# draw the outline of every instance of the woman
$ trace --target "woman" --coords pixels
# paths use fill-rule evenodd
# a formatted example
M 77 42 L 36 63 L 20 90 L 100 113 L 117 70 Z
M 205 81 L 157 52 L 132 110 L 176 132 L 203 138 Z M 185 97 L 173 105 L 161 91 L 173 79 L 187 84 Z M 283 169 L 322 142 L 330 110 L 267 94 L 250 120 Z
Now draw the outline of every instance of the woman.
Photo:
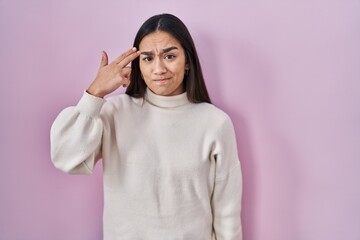
M 91 174 L 97 160 L 101 158 L 103 162 L 104 190 L 104 240 L 166 239 L 207 240 L 214 239 L 241 240 L 241 231 L 240 212 L 242 183 L 235 136 L 231 121 L 226 114 L 211 104 L 204 81 L 198 57 L 191 37 L 185 25 L 175 15 L 163 14 L 151 17 L 141 27 L 136 36 L 133 48 L 127 51 L 109 64 L 107 54 L 103 52 L 101 66 L 95 79 L 77 104 L 62 111 L 53 124 L 51 131 L 51 154 L 54 165 L 62 171 L 77 174 Z M 121 86 L 127 87 L 126 94 L 112 97 L 105 101 L 104 97 Z

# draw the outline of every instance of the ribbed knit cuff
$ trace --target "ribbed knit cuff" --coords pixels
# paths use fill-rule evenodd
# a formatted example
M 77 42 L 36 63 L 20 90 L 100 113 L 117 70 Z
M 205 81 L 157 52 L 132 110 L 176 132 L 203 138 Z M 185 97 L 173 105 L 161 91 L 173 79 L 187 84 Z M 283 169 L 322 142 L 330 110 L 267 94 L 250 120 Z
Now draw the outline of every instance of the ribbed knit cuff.
M 106 101 L 105 99 L 94 96 L 84 91 L 83 95 L 78 103 L 76 107 L 79 111 L 79 112 L 84 114 L 90 117 L 94 117 L 98 116 L 100 112 L 103 105 Z

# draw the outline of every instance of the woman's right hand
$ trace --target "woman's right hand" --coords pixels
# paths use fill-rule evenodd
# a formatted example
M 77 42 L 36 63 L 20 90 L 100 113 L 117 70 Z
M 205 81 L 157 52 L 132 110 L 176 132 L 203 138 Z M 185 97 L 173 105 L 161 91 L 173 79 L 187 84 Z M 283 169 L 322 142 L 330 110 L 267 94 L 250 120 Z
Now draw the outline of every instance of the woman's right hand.
M 127 87 L 130 83 L 130 78 L 131 68 L 127 65 L 140 55 L 140 53 L 135 47 L 125 52 L 108 65 L 108 56 L 106 52 L 102 50 L 102 57 L 101 64 L 99 70 L 95 79 L 86 91 L 90 94 L 102 98 L 108 94 L 116 90 L 121 86 Z

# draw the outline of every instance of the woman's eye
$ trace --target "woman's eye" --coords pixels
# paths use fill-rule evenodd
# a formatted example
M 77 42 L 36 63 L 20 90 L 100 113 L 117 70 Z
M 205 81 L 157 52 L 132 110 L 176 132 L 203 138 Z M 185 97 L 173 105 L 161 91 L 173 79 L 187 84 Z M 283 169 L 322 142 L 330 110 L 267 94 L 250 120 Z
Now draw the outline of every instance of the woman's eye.
M 150 57 L 144 57 L 143 60 L 144 61 L 148 62 L 152 60 L 152 58 Z
M 165 59 L 171 59 L 175 58 L 175 56 L 170 54 L 168 55 L 167 56 L 166 54 Z

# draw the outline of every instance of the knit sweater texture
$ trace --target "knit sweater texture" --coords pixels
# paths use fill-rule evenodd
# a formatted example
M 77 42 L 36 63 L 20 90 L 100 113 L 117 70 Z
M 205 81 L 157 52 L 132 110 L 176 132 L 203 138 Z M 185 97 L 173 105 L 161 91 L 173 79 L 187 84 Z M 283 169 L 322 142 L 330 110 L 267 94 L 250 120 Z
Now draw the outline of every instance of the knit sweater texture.
M 242 240 L 242 234 L 240 217 L 242 185 L 241 173 L 233 125 L 228 115 L 210 103 L 189 103 L 186 93 L 168 97 L 156 95 L 148 89 L 144 98 L 134 98 L 124 94 L 111 97 L 106 100 L 84 93 L 77 105 L 64 109 L 55 120 L 51 129 L 51 158 L 56 168 L 71 174 L 91 174 L 97 161 L 102 158 L 103 164 L 104 199 L 103 226 L 104 240 Z

